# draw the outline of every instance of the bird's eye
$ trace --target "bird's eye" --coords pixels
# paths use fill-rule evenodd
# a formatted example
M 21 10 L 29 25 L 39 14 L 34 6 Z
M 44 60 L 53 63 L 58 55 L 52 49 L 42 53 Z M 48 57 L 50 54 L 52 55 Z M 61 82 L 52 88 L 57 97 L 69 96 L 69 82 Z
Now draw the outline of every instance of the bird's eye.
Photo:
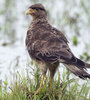
M 34 9 L 36 10 L 36 8 L 32 7 L 31 9 L 35 10 Z
M 40 10 L 45 10 L 43 8 L 35 7 L 31 7 L 31 9 Z

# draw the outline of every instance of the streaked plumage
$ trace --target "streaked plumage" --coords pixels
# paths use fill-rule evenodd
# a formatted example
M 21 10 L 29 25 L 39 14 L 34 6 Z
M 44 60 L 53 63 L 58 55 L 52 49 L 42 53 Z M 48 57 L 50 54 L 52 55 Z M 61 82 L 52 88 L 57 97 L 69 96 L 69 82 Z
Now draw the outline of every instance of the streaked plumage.
M 31 58 L 37 63 L 41 70 L 43 74 L 46 74 L 48 68 L 50 71 L 50 77 L 53 77 L 55 73 L 57 68 L 58 68 L 59 63 L 63 63 L 69 70 L 77 76 L 83 79 L 88 78 L 90 78 L 90 73 L 89 75 L 86 71 L 86 68 L 90 68 L 90 64 L 88 64 L 82 61 L 76 57 L 74 55 L 71 51 L 68 45 L 68 41 L 64 35 L 57 29 L 51 26 L 48 21 L 47 17 L 47 13 L 45 9 L 42 4 L 36 4 L 29 7 L 29 9 L 33 9 L 35 11 L 29 14 L 32 16 L 32 20 L 29 26 L 27 33 L 26 40 L 26 44 L 28 52 Z

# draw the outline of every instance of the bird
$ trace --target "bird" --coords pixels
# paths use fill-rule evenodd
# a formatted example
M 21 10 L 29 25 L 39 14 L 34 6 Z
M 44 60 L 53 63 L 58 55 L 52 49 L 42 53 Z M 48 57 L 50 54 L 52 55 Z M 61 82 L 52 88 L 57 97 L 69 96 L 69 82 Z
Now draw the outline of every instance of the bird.
M 26 36 L 26 40 L 25 41 L 27 50 L 32 60 L 37 64 L 40 69 L 42 73 L 42 77 L 41 81 L 40 86 L 36 91 L 35 93 L 37 94 L 41 92 L 44 79 L 46 75 L 48 69 L 50 72 L 50 88 L 52 88 L 53 79 L 56 72 L 58 68 L 60 63 L 61 63 L 74 74 L 80 78 L 82 79 L 86 79 L 89 78 L 90 80 L 90 75 L 87 71 L 87 68 L 90 68 L 90 64 L 86 63 L 78 58 L 74 55 L 69 47 L 69 43 L 67 39 L 62 32 L 51 25 L 48 20 L 48 14 L 45 8 L 41 3 L 39 3 L 31 5 L 25 13 L 26 15 L 30 15 L 32 18 L 32 19 L 28 28 Z

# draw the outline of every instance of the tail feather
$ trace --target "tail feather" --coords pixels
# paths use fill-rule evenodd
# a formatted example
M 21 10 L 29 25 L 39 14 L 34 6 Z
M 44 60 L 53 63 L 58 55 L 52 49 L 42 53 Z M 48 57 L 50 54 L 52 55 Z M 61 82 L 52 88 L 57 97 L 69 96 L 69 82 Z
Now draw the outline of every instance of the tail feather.
M 85 62 L 85 67 L 88 68 L 90 68 L 90 64 L 86 63 Z
M 76 64 L 75 62 L 76 66 L 86 69 L 86 68 L 90 68 L 90 64 L 86 63 L 81 60 L 77 58 L 76 59 Z
M 78 67 L 74 65 L 66 64 L 64 64 L 69 70 L 77 76 L 83 79 L 89 78 L 90 80 L 90 74 L 87 73 L 85 69 L 81 69 Z

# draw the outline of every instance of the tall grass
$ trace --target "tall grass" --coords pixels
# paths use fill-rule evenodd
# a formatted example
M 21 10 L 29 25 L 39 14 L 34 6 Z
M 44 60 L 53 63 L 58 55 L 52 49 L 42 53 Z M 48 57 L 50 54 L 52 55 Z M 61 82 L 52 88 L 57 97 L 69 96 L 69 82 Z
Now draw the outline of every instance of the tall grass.
M 32 71 L 30 74 L 27 70 L 27 74 L 26 77 L 22 74 L 21 76 L 18 71 L 17 75 L 14 77 L 14 81 L 12 81 L 10 87 L 8 87 L 8 81 L 4 81 L 3 84 L 0 85 L 0 100 L 90 100 L 90 84 L 89 80 L 85 80 L 87 81 L 85 82 L 81 85 L 80 81 L 79 83 L 79 78 L 75 79 L 77 78 L 70 78 L 71 74 L 69 71 L 64 68 L 63 73 L 63 74 L 61 77 L 59 70 L 57 73 L 53 82 L 52 90 L 50 92 L 49 83 L 49 76 L 48 78 L 49 72 L 45 79 L 42 90 L 38 95 L 34 94 L 34 93 L 39 87 L 40 82 L 41 80 L 41 76 L 43 75 L 41 75 L 39 70 L 37 66 L 35 66 L 34 69 L 32 67 Z M 31 73 L 33 76 L 33 78 L 31 78 Z

